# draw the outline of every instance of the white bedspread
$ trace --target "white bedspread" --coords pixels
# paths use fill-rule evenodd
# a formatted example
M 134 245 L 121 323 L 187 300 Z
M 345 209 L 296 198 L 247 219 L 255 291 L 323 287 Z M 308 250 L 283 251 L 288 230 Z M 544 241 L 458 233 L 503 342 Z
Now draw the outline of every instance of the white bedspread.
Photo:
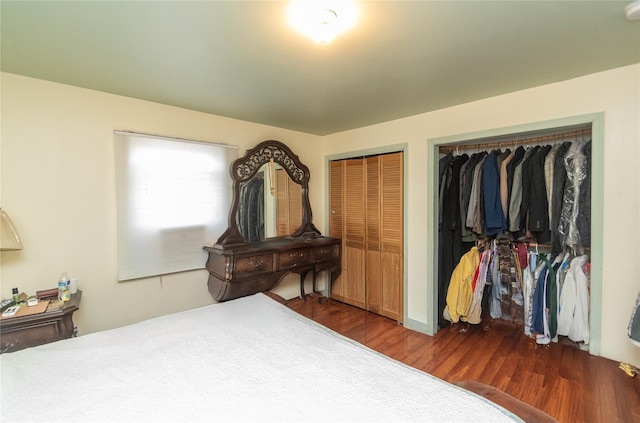
M 158 318 L 121 328 L 92 334 L 7 354 L 0 355 L 1 422 L 20 421 L 152 422 L 211 421 L 306 421 L 427 422 L 513 421 L 518 419 L 507 411 L 473 394 L 375 352 L 299 315 L 262 294 Z

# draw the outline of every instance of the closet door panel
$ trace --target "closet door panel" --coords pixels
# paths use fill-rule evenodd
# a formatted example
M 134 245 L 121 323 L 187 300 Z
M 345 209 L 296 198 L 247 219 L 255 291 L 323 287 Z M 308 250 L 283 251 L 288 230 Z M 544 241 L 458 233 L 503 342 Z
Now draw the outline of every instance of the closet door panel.
M 381 308 L 379 314 L 394 319 L 401 323 L 403 315 L 402 310 L 402 301 L 403 275 L 402 268 L 403 264 L 401 255 L 393 253 L 388 253 L 382 252 L 381 262 L 384 263 L 381 270 L 382 274 L 381 293 Z
M 382 251 L 394 253 L 402 255 L 403 237 L 403 157 L 402 153 L 394 153 L 381 156 L 381 196 L 382 220 L 383 218 L 382 233 Z
M 344 190 L 346 162 L 342 160 L 330 162 L 329 175 L 330 192 L 329 195 L 329 207 L 330 211 L 329 220 L 329 237 L 342 238 L 342 252 L 346 251 L 344 231 Z M 346 297 L 344 280 L 346 279 L 345 274 L 345 261 L 343 253 L 342 264 L 342 271 L 340 275 L 332 284 L 332 296 L 338 300 L 344 302 Z
M 365 291 L 365 256 L 364 252 L 366 235 L 365 228 L 365 162 L 361 159 L 350 159 L 345 161 L 344 200 L 344 252 L 342 265 L 344 270 L 342 275 L 344 287 L 344 302 L 364 309 L 366 302 Z
M 381 214 L 382 218 L 381 249 L 381 314 L 402 322 L 403 255 L 403 152 L 380 156 L 381 169 L 380 173 L 381 183 Z
M 345 286 L 344 289 L 345 296 L 343 301 L 360 308 L 366 308 L 365 285 L 365 257 L 364 250 L 360 248 L 347 247 L 343 255 L 346 268 L 343 268 L 343 274 Z
M 367 309 L 380 315 L 382 297 L 381 258 L 380 254 L 381 242 L 381 238 L 380 191 L 380 161 L 379 156 L 374 156 L 366 159 L 366 264 L 366 281 Z
M 382 285 L 381 262 L 381 255 L 380 251 L 375 251 L 367 250 L 366 255 L 366 291 L 367 305 L 366 309 L 377 314 L 381 314 L 382 307 Z
M 361 159 L 352 159 L 346 160 L 345 181 L 345 232 L 346 246 L 355 248 L 364 249 L 365 243 L 365 192 L 364 188 L 365 174 L 365 162 Z
M 329 235 L 343 238 L 343 259 L 341 275 L 333 285 L 332 296 L 338 300 L 401 321 L 402 317 L 403 259 L 403 192 L 403 153 L 394 153 L 358 159 L 343 160 L 330 163 L 330 201 Z
M 381 245 L 381 217 L 380 213 L 381 209 L 380 186 L 381 181 L 380 176 L 380 156 L 366 158 L 366 249 L 369 251 L 380 251 Z

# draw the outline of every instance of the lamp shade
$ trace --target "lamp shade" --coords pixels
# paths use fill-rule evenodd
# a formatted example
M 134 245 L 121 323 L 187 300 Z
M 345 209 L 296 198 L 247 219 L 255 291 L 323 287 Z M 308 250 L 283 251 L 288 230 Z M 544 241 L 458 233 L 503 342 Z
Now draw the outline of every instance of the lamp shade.
M 7 250 L 21 250 L 23 247 L 19 236 L 9 216 L 5 212 L 4 210 L 0 209 L 0 250 L 4 251 Z

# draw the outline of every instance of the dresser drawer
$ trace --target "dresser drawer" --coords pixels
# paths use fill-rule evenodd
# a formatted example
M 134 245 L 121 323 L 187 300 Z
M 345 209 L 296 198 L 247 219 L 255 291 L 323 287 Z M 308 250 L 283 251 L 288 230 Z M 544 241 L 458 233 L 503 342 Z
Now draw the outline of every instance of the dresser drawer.
M 314 262 L 329 261 L 340 261 L 340 246 L 337 244 L 332 245 L 317 247 L 314 250 Z
M 270 272 L 274 271 L 273 254 L 264 254 L 250 257 L 239 258 L 235 260 L 235 277 L 238 278 L 257 273 Z
M 297 250 L 292 250 L 281 252 L 279 254 L 279 269 L 281 270 L 294 268 L 303 265 L 308 264 L 312 262 L 312 249 L 299 249 Z

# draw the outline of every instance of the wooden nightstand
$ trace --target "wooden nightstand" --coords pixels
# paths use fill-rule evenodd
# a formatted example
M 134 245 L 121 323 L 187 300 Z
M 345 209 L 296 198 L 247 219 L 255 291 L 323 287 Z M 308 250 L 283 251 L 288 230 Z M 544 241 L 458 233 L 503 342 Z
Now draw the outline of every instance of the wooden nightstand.
M 26 348 L 48 343 L 67 338 L 71 338 L 74 334 L 74 324 L 72 318 L 73 313 L 78 310 L 82 294 L 82 291 L 78 290 L 78 292 L 72 295 L 70 300 L 64 303 L 64 305 L 61 309 L 49 311 L 49 310 L 42 313 L 9 318 L 0 319 L 0 353 L 13 352 Z

